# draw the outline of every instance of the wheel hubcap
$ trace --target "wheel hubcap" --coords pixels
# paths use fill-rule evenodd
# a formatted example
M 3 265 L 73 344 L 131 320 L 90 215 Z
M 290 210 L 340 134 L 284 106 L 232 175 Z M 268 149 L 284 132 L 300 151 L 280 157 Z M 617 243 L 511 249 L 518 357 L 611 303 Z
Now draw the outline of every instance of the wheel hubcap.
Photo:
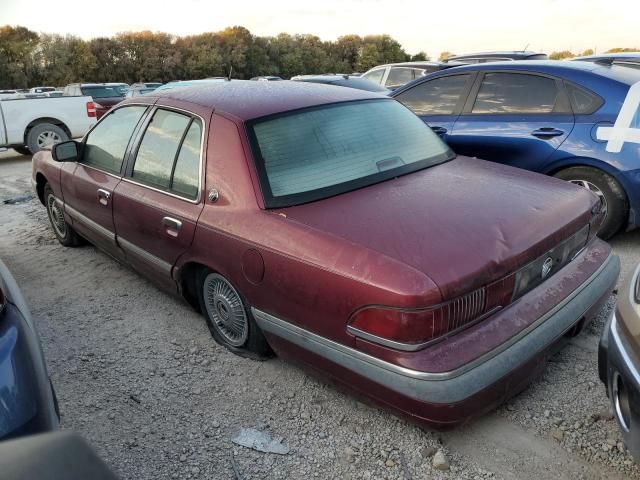
M 205 278 L 204 285 L 204 297 L 207 313 L 216 329 L 229 344 L 236 347 L 240 347 L 246 342 L 248 334 L 248 321 L 242 301 L 238 293 L 225 278 L 218 274 L 211 273 Z
M 47 199 L 47 204 L 50 220 L 57 234 L 61 237 L 65 237 L 66 233 L 66 224 L 62 210 L 59 205 L 56 199 L 53 195 L 49 195 Z
M 588 181 L 584 180 L 574 179 L 576 180 L 569 180 L 570 182 L 583 187 L 592 192 L 598 196 L 601 202 L 602 207 L 602 211 L 604 215 L 605 221 L 608 213 L 607 202 L 604 193 L 596 186 L 592 183 Z
M 39 134 L 37 138 L 37 144 L 40 149 L 48 147 L 52 147 L 53 145 L 62 141 L 62 138 L 56 132 L 50 131 L 46 131 Z

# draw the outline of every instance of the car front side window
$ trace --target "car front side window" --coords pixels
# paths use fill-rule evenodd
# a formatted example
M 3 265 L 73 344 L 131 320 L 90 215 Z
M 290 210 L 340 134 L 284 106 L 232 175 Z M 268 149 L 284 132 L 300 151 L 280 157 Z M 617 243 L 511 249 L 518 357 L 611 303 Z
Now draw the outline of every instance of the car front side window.
M 366 73 L 366 74 L 362 75 L 362 78 L 364 78 L 372 82 L 379 84 L 381 83 L 385 72 L 385 68 L 379 68 Z
M 126 150 L 131 137 L 136 127 L 147 107 L 143 106 L 126 106 L 113 111 L 88 134 L 84 143 L 84 152 L 82 163 L 116 174 L 120 173 Z
M 416 70 L 412 68 L 400 67 L 392 67 L 390 71 L 387 79 L 384 85 L 388 88 L 398 87 L 407 83 L 414 79 L 414 70 Z
M 464 91 L 469 75 L 465 74 L 463 75 L 454 75 L 437 78 L 420 84 L 400 94 L 395 98 L 406 106 L 411 110 L 418 115 L 451 115 L 454 111 Z

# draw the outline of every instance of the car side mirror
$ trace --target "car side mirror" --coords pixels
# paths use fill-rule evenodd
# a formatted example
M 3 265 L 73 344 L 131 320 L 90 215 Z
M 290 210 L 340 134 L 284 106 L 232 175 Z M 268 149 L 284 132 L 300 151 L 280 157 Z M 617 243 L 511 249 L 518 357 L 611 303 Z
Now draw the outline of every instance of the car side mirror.
M 78 142 L 71 140 L 55 144 L 52 148 L 52 156 L 55 161 L 59 162 L 63 162 L 78 161 L 79 157 L 79 147 Z

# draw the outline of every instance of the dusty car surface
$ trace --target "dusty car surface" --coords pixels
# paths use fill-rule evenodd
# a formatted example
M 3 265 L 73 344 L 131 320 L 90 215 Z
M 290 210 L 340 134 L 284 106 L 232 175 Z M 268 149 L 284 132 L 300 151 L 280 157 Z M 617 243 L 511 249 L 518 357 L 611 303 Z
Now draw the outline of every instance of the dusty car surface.
M 71 247 L 86 239 L 201 309 L 215 340 L 234 352 L 254 356 L 268 355 L 272 350 L 380 403 L 434 427 L 449 427 L 490 409 L 526 386 L 544 366 L 544 360 L 563 337 L 575 333 L 596 314 L 615 284 L 620 264 L 608 245 L 594 236 L 602 217 L 597 197 L 583 188 L 527 171 L 456 156 L 420 119 L 399 103 L 375 93 L 300 82 L 254 82 L 233 81 L 154 93 L 124 102 L 106 115 L 81 143 L 67 142 L 34 156 L 33 182 L 60 242 Z
M 636 461 L 640 461 L 640 264 L 627 279 L 619 296 L 615 314 L 609 321 L 601 338 L 599 350 L 599 369 L 600 377 L 606 387 L 612 406 L 613 411 L 628 449 L 633 455 Z

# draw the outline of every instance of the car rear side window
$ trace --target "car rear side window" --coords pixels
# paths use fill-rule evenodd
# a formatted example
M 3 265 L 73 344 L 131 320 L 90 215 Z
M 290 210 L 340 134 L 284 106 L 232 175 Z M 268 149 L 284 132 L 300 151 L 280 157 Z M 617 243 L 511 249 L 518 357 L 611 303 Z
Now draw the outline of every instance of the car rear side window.
M 387 79 L 384 85 L 389 88 L 397 87 L 405 84 L 413 80 L 416 76 L 420 76 L 415 74 L 416 70 L 412 68 L 398 67 L 392 67 L 390 71 Z
M 200 151 L 201 127 L 199 121 L 195 121 L 190 116 L 175 112 L 162 109 L 158 109 L 154 114 L 144 134 L 137 153 L 132 173 L 132 178 L 141 183 L 167 191 L 173 191 L 178 194 L 190 198 L 197 197 Z
M 587 90 L 568 83 L 565 83 L 566 86 L 572 109 L 575 114 L 592 114 L 602 106 L 603 100 L 597 95 Z
M 127 106 L 115 110 L 109 113 L 87 136 L 84 147 L 83 163 L 114 173 L 120 173 L 126 149 L 135 128 L 146 109 L 144 106 Z
M 519 114 L 528 113 L 537 114 L 553 112 L 558 95 L 558 90 L 555 80 L 542 76 L 525 74 L 499 73 L 487 73 L 484 77 L 472 110 L 472 114 Z
M 196 198 L 198 194 L 199 184 L 200 158 L 201 148 L 202 128 L 199 121 L 193 121 L 187 132 L 183 142 L 175 165 L 171 188 L 175 192 L 192 199 Z
M 469 75 L 451 75 L 424 82 L 394 97 L 418 115 L 448 115 L 452 114 L 464 91 Z
M 367 73 L 362 76 L 364 78 L 372 82 L 379 84 L 381 83 L 385 70 L 384 68 L 380 68 Z

